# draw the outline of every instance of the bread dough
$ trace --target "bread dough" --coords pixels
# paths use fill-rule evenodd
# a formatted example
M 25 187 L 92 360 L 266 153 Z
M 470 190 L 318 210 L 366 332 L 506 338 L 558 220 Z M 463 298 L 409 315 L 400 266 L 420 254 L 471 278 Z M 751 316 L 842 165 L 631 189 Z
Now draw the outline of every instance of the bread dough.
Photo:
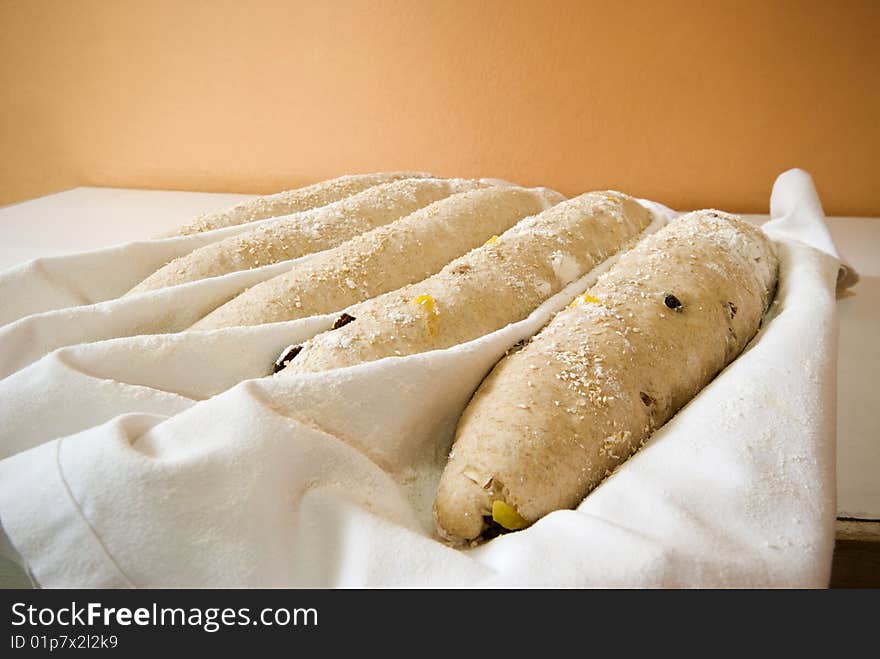
M 226 211 L 204 214 L 170 234 L 184 236 L 221 228 L 243 224 L 272 217 L 287 215 L 322 206 L 345 198 L 377 185 L 403 179 L 428 177 L 428 174 L 416 172 L 385 172 L 377 173 L 347 175 L 299 188 L 261 197 L 241 203 Z
M 439 534 L 454 542 L 471 541 L 492 529 L 493 505 L 509 528 L 529 524 L 552 511 L 576 506 L 606 475 L 632 453 L 736 357 L 756 333 L 775 287 L 778 264 L 771 244 L 762 231 L 733 216 L 714 210 L 688 214 L 647 238 L 599 278 L 595 286 L 560 313 L 521 350 L 502 359 L 478 389 L 459 422 L 449 461 L 442 476 L 434 507 Z
M 631 197 L 615 191 L 589 193 L 561 203 L 536 216 L 528 218 L 483 246 L 457 259 L 428 279 L 346 310 L 356 320 L 339 329 L 321 334 L 303 344 L 303 349 L 283 372 L 290 374 L 331 369 L 396 355 L 405 355 L 447 347 L 479 337 L 524 318 L 547 299 L 634 240 L 652 221 L 651 213 Z
M 341 201 L 319 208 L 294 214 L 256 227 L 249 231 L 199 248 L 168 263 L 132 289 L 127 294 L 134 294 L 275 263 L 333 247 L 359 234 L 392 222 L 451 194 L 487 186 L 485 182 L 459 179 L 413 178 L 375 186 Z
M 341 310 L 350 305 L 425 278 L 436 272 L 452 259 L 479 245 L 494 234 L 502 232 L 525 216 L 539 212 L 563 198 L 557 193 L 543 188 L 529 189 L 505 186 L 479 189 L 454 195 L 430 205 L 395 222 L 366 233 L 293 267 L 289 272 L 256 285 L 216 310 L 194 325 L 192 329 L 205 329 L 283 321 Z

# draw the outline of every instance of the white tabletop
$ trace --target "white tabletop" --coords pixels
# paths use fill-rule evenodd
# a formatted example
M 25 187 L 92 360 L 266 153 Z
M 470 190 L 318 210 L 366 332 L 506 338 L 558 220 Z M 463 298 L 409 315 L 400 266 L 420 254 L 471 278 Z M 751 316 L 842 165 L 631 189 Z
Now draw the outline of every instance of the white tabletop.
M 838 378 L 838 516 L 880 520 L 880 414 L 877 409 L 880 399 L 871 377 L 880 370 L 880 218 L 831 217 L 828 221 L 832 236 L 840 252 L 861 275 L 861 281 L 839 301 L 840 335 Z M 93 188 L 78 188 L 0 209 L 0 270 L 36 257 L 80 251 L 160 234 L 204 212 L 222 210 L 250 196 L 245 195 Z

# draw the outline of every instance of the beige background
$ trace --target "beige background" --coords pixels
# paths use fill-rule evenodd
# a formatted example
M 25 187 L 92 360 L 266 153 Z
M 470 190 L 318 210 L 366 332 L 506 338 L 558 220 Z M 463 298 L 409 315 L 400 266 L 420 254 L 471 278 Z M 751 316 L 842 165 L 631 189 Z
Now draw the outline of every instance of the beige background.
M 828 213 L 880 215 L 880 2 L 663 0 L 590 2 L 413 1 L 260 2 L 0 0 L 0 148 L 0 204 L 78 185 L 95 185 L 265 193 L 348 172 L 415 167 L 444 175 L 492 175 L 530 184 L 549 184 L 568 194 L 599 187 L 614 187 L 683 208 L 712 205 L 745 212 L 765 212 L 774 175 L 795 165 L 813 172 Z

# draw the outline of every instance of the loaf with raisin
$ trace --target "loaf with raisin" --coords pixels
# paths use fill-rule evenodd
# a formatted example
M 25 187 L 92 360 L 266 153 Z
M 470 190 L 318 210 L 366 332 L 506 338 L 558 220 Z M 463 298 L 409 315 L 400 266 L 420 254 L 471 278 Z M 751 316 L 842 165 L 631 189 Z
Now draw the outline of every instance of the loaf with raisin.
M 636 246 L 520 350 L 502 359 L 481 385 L 460 419 L 451 453 L 441 479 L 434 506 L 437 529 L 444 538 L 459 543 L 526 526 L 554 510 L 574 507 L 605 477 L 739 355 L 758 330 L 775 288 L 778 266 L 772 245 L 762 231 L 731 215 L 715 211 L 697 211 L 680 218 Z
M 543 302 L 631 243 L 652 221 L 652 213 L 634 199 L 618 192 L 605 191 L 584 194 L 524 220 L 479 248 L 457 259 L 428 279 L 346 310 L 347 323 L 338 329 L 318 335 L 298 348 L 296 359 L 281 359 L 280 367 L 289 362 L 286 372 L 290 374 L 331 369 L 397 355 L 407 355 L 456 345 L 489 333 L 526 317 Z

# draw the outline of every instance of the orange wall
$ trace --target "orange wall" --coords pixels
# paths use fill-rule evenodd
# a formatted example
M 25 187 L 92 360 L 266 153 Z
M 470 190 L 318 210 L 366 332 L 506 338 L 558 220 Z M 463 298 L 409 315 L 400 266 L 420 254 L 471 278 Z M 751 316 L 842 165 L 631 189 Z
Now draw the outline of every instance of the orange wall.
M 774 175 L 795 165 L 812 171 L 830 214 L 880 214 L 880 2 L 810 0 L 533 2 L 473 1 L 202 2 L 173 0 L 6 0 L 0 4 L 0 204 L 76 185 L 95 185 L 268 193 L 346 172 L 415 167 L 445 175 L 488 175 L 553 186 L 568 194 L 599 187 L 614 187 L 683 208 L 713 205 L 740 211 L 765 211 Z

